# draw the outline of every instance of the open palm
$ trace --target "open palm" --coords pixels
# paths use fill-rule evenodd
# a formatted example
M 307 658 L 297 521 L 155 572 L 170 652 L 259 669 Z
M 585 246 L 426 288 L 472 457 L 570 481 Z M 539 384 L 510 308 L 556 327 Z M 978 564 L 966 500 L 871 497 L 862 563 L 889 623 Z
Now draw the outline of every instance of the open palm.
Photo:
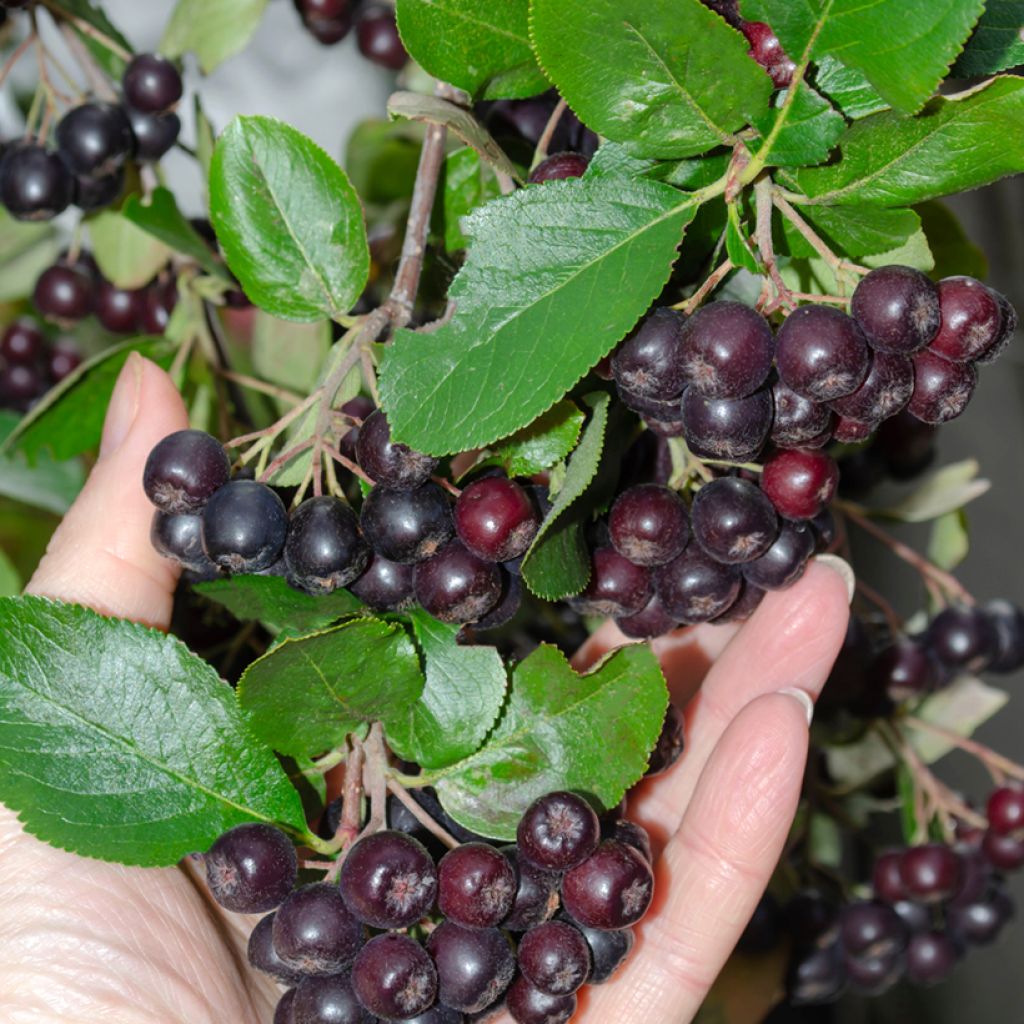
M 846 632 L 848 589 L 842 574 L 813 563 L 799 585 L 768 597 L 742 629 L 726 626 L 685 630 L 655 643 L 677 702 L 687 708 L 687 752 L 674 769 L 641 785 L 630 799 L 630 816 L 648 827 L 659 853 L 655 903 L 641 927 L 633 958 L 610 983 L 581 992 L 579 1024 L 681 1024 L 691 1019 L 731 951 L 771 875 L 796 809 L 807 749 L 808 714 Z M 252 920 L 224 913 L 209 898 L 193 864 L 167 869 L 127 868 L 82 858 L 45 846 L 22 832 L 14 816 L 0 809 L 0 1019 L 16 1024 L 108 1022 L 112 1024 L 269 1024 L 278 992 L 276 985 L 248 969 L 244 948 Z M 169 623 L 176 570 L 153 552 L 148 539 L 151 510 L 139 484 L 145 458 L 158 439 L 187 425 L 185 410 L 170 380 L 157 367 L 133 354 L 122 373 L 108 413 L 99 461 L 84 492 L 66 518 L 28 589 L 163 628 Z M 576 657 L 583 666 L 623 639 L 609 624 Z

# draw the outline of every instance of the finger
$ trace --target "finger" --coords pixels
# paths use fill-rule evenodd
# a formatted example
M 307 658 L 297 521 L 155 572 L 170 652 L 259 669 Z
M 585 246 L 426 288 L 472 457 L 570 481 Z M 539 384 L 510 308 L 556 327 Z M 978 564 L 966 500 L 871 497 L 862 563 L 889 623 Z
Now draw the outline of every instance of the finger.
M 756 698 L 733 719 L 707 763 L 679 829 L 670 840 L 657 864 L 655 902 L 639 930 L 639 940 L 630 961 L 607 987 L 591 989 L 581 1002 L 584 1021 L 615 1021 L 624 1024 L 684 1024 L 692 1019 L 748 922 L 780 856 L 799 800 L 808 743 L 808 722 L 805 705 L 789 694 L 779 693 Z
M 165 629 L 169 625 L 173 594 L 179 570 L 173 563 L 157 554 L 148 539 L 153 510 L 142 489 L 143 468 L 150 450 L 164 436 L 189 425 L 184 405 L 170 378 L 157 366 L 134 353 L 127 360 L 117 380 L 105 420 L 100 457 L 83 490 L 51 540 L 47 551 L 26 591 L 84 605 L 106 614 L 127 618 Z

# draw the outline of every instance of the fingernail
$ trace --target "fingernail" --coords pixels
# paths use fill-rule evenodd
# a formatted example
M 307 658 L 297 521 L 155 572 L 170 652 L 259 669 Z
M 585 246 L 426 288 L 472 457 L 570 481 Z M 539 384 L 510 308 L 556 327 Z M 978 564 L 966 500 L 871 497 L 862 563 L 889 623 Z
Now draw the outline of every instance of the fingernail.
M 805 714 L 808 726 L 812 723 L 814 712 L 814 703 L 811 697 L 806 691 L 796 688 L 784 688 L 777 691 L 778 694 L 789 696 L 798 702 Z
M 840 557 L 833 554 L 820 554 L 814 557 L 814 561 L 827 567 L 841 576 L 845 582 L 848 594 L 848 600 L 852 603 L 856 588 L 856 577 L 850 564 Z
M 104 424 L 100 450 L 100 458 L 112 455 L 121 446 L 130 431 L 139 411 L 140 396 L 144 362 L 141 356 L 136 352 L 131 352 L 118 377 L 108 408 Z

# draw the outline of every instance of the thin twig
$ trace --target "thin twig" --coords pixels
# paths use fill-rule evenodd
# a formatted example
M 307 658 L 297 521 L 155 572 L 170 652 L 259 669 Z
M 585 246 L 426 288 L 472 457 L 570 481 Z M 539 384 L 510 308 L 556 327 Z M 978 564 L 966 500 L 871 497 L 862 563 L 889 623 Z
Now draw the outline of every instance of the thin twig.
M 689 316 L 735 267 L 730 258 L 727 259 L 714 271 L 709 275 L 693 295 L 673 307 Z
M 280 433 L 296 419 L 318 402 L 318 394 L 314 393 L 301 402 L 273 424 L 265 428 L 234 438 L 226 443 L 225 447 L 231 448 L 240 446 L 252 441 L 276 437 Z
M 864 597 L 881 611 L 894 635 L 899 635 L 903 629 L 903 620 L 895 610 L 891 603 L 880 593 L 858 576 L 856 580 L 856 588 Z
M 928 732 L 943 739 L 952 745 L 974 756 L 985 765 L 992 775 L 997 784 L 1003 784 L 1007 776 L 1024 782 L 1024 767 L 986 746 L 939 725 L 914 716 L 905 716 L 902 721 L 917 729 Z
M 549 146 L 560 121 L 567 108 L 567 103 L 564 98 L 560 98 L 548 120 L 537 144 L 531 166 L 531 170 L 544 160 L 548 155 Z
M 296 393 L 247 375 L 223 368 L 217 367 L 214 371 L 219 375 L 249 389 L 289 403 L 293 405 L 303 402 L 302 397 Z
M 106 100 L 116 102 L 118 98 L 116 93 L 104 75 L 93 57 L 76 32 L 74 27 L 63 19 L 59 19 L 60 30 L 77 63 L 87 78 L 92 89 L 97 95 Z
M 41 0 L 57 22 L 61 23 L 62 30 L 65 23 L 69 22 L 83 34 L 95 40 L 126 62 L 131 61 L 133 55 L 109 36 L 97 29 L 93 25 L 57 6 L 50 0 Z
M 772 232 L 772 184 L 769 178 L 761 178 L 754 186 L 756 210 L 756 219 L 755 238 L 761 259 L 776 293 L 776 300 L 765 305 L 765 312 L 768 313 L 782 306 L 792 309 L 795 303 L 778 269 L 774 251 Z
M 430 816 L 397 780 L 392 777 L 387 780 L 387 788 L 429 832 L 450 848 L 454 848 L 460 845 L 458 841 Z
M 375 482 L 360 466 L 342 454 L 339 450 L 324 443 L 323 447 L 323 451 L 339 464 L 347 470 L 370 486 L 374 486 Z
M 868 273 L 870 268 L 846 261 L 837 256 L 825 242 L 779 191 L 769 184 L 769 191 L 775 206 L 828 265 L 838 277 L 849 274 L 864 275 Z
M 327 880 L 334 881 L 340 872 L 345 853 L 353 844 L 361 832 L 363 785 L 363 769 L 365 754 L 362 744 L 353 737 L 349 740 L 350 750 L 345 760 L 344 778 L 342 794 L 342 812 L 334 838 L 334 845 L 343 852 L 328 871 Z
M 258 479 L 262 484 L 270 481 L 274 474 L 290 460 L 313 446 L 313 439 L 307 439 L 275 457 L 260 474 Z
M 374 832 L 385 828 L 387 823 L 386 805 L 387 785 L 386 777 L 387 761 L 387 752 L 384 742 L 381 722 L 373 722 L 364 745 L 365 755 L 363 771 L 363 789 L 368 793 L 370 802 L 370 813 L 366 831 Z
M 436 475 L 432 477 L 433 481 L 457 499 L 461 496 L 462 491 L 454 484 L 449 480 L 442 476 Z
M 8 58 L 0 70 L 0 87 L 4 83 L 16 64 L 25 53 L 35 40 L 35 33 L 32 32 L 18 45 Z

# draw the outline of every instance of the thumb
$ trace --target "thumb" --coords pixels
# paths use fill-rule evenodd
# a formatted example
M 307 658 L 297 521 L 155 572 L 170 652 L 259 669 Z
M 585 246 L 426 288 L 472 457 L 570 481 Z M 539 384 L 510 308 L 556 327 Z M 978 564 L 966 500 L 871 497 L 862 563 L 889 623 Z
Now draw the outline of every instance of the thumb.
M 132 352 L 119 375 L 106 415 L 99 458 L 82 492 L 59 527 L 25 592 L 89 606 L 102 613 L 134 620 L 160 628 L 168 627 L 179 568 L 155 552 L 148 537 L 154 511 L 142 488 L 143 467 L 150 451 L 163 436 L 188 426 L 186 409 L 169 376 L 153 363 Z

